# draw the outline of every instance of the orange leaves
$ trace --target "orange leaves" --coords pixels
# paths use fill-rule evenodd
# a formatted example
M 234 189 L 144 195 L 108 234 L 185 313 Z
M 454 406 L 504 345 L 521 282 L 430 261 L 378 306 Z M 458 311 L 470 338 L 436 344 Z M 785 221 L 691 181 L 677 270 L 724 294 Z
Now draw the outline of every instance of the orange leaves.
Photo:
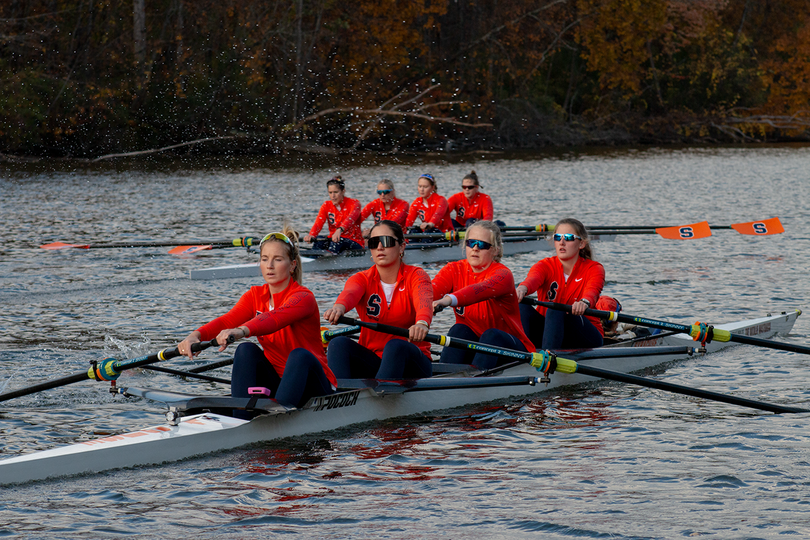
M 603 88 L 621 90 L 624 94 L 637 93 L 647 77 L 647 67 L 650 63 L 650 42 L 661 38 L 664 33 L 667 20 L 667 2 L 663 0 L 581 0 L 578 4 L 581 18 L 578 40 L 585 49 L 583 55 L 587 62 L 588 69 L 599 73 L 599 79 Z
M 810 99 L 810 18 L 806 14 L 802 20 L 798 20 L 791 31 L 786 32 L 775 40 L 773 47 L 775 53 L 772 59 L 765 64 L 768 71 L 768 80 L 770 84 L 770 95 L 766 106 L 767 110 L 776 114 L 792 115 L 803 111 L 806 116 Z

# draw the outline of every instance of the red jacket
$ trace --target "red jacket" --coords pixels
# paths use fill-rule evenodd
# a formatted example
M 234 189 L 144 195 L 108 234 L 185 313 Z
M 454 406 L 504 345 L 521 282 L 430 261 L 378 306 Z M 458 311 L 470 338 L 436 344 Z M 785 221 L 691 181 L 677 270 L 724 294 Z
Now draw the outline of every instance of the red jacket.
M 411 203 L 406 222 L 406 227 L 412 227 L 417 218 L 425 222 L 429 222 L 442 232 L 446 232 L 453 229 L 449 213 L 446 199 L 436 193 L 432 193 L 428 199 L 428 203 L 426 206 L 423 199 L 420 196 Z
M 597 301 L 605 284 L 605 271 L 603 265 L 595 261 L 580 257 L 566 282 L 562 266 L 556 255 L 541 260 L 532 266 L 527 277 L 521 284 L 528 288 L 528 295 L 536 291 L 539 300 L 562 303 L 569 305 L 584 298 L 590 302 L 590 306 L 595 308 Z M 586 317 L 599 331 L 603 334 L 602 325 L 600 319 L 593 317 Z M 537 306 L 538 312 L 545 316 L 547 308 Z
M 476 273 L 465 259 L 449 263 L 442 268 L 432 280 L 434 299 L 438 299 L 447 294 L 452 294 L 458 299 L 458 304 L 455 308 L 456 322 L 467 325 L 479 336 L 485 331 L 492 328 L 500 329 L 519 339 L 529 352 L 535 352 L 535 347 L 525 334 L 522 327 L 513 276 L 511 272 L 504 264 L 494 262 L 484 272 Z
M 361 222 L 360 217 L 361 208 L 358 200 L 345 197 L 339 211 L 330 199 L 323 203 L 309 235 L 315 236 L 319 234 L 325 222 L 328 224 L 329 235 L 332 236 L 336 231 L 338 227 L 343 227 L 343 231 L 341 237 L 351 240 L 364 247 L 364 243 L 360 226 Z
M 371 214 L 375 224 L 383 220 L 390 220 L 395 222 L 404 227 L 408 212 L 409 206 L 407 202 L 401 199 L 396 198 L 392 201 L 390 209 L 386 211 L 384 203 L 378 198 L 366 205 L 363 209 L 360 215 L 360 220 L 361 224 Z
M 464 227 L 468 219 L 483 220 L 492 220 L 494 215 L 492 200 L 488 195 L 479 192 L 471 200 L 467 198 L 463 192 L 452 195 L 448 200 L 448 212 L 456 212 L 455 220 Z
M 356 307 L 359 318 L 363 321 L 381 323 L 408 329 L 418 320 L 422 320 L 430 324 L 432 320 L 432 309 L 433 293 L 429 277 L 423 269 L 401 263 L 390 305 L 387 302 L 376 265 L 365 271 L 359 272 L 350 277 L 336 302 L 345 306 L 347 312 Z M 392 339 L 405 339 L 400 337 L 363 328 L 360 335 L 359 343 L 381 357 L 385 345 Z M 430 358 L 430 344 L 426 342 L 415 343 Z
M 251 287 L 228 313 L 198 328 L 202 341 L 209 341 L 223 330 L 245 325 L 250 331 L 250 335 L 258 338 L 266 356 L 278 375 L 282 377 L 289 353 L 296 348 L 303 348 L 314 354 L 322 364 L 325 374 L 333 386 L 337 386 L 337 379 L 328 367 L 321 340 L 319 308 L 312 292 L 291 279 L 288 287 L 280 293 L 273 295 L 274 309 L 269 310 L 270 291 L 268 285 Z

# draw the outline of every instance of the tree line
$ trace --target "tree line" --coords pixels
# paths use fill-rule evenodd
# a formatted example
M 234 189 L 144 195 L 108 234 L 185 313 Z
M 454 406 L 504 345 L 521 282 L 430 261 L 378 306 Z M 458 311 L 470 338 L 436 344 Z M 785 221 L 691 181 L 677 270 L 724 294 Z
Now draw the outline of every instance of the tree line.
M 810 131 L 810 3 L 803 0 L 201 0 L 9 0 L 0 5 L 0 154 L 90 157 L 186 144 L 205 139 L 239 152 L 275 152 L 294 147 L 393 152 L 430 149 L 519 148 L 553 145 L 719 141 L 806 140 Z

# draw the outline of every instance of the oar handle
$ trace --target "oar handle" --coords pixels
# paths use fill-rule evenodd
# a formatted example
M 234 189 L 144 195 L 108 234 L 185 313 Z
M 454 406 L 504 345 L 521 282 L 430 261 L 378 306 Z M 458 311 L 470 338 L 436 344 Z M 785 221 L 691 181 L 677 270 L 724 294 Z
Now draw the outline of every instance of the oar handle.
M 137 368 L 142 366 L 160 361 L 168 360 L 182 355 L 177 347 L 170 349 L 165 349 L 153 354 L 128 360 L 114 361 L 112 365 L 119 375 L 123 370 Z M 213 339 L 206 342 L 199 342 L 191 345 L 191 350 L 193 353 L 200 352 L 212 346 L 218 345 L 217 340 Z

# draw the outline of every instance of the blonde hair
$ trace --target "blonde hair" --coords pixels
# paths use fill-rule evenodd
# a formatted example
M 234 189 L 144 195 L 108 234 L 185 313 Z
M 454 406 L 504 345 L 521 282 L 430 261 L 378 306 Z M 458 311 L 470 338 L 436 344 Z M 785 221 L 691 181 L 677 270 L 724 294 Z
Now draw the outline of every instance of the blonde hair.
M 291 241 L 289 243 L 274 236 L 270 236 L 263 240 L 260 246 L 260 252 L 266 244 L 273 242 L 279 243 L 286 247 L 290 261 L 296 263 L 292 273 L 292 278 L 297 284 L 302 284 L 302 264 L 298 244 L 298 240 L 299 236 L 292 226 L 285 222 L 281 232 Z
M 494 222 L 486 220 L 481 220 L 474 223 L 467 227 L 465 237 L 465 242 L 462 243 L 463 251 L 466 257 L 466 239 L 469 238 L 469 234 L 472 229 L 479 227 L 490 232 L 493 246 L 495 250 L 493 257 L 494 262 L 500 262 L 503 255 L 503 246 L 502 233 L 499 227 Z

